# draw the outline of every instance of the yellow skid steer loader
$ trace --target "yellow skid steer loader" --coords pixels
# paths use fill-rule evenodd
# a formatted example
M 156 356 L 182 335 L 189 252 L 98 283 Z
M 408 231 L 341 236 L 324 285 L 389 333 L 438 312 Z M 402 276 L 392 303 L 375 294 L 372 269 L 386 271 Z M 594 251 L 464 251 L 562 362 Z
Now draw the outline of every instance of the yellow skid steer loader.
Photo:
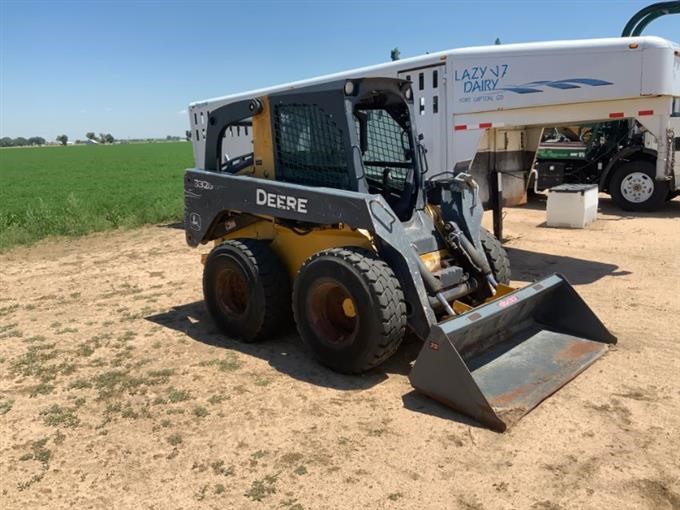
M 519 290 L 509 288 L 510 264 L 500 242 L 480 226 L 483 211 L 475 181 L 466 173 L 428 175 L 425 151 L 416 132 L 410 82 L 388 78 L 370 78 L 333 82 L 191 105 L 190 114 L 201 128 L 192 135 L 196 167 L 185 172 L 185 219 L 187 244 L 194 246 L 212 241 L 216 244 L 204 261 L 204 294 L 209 312 L 226 335 L 246 341 L 263 340 L 287 329 L 293 314 L 301 339 L 318 361 L 341 373 L 360 373 L 378 366 L 396 352 L 408 328 L 424 342 L 409 378 L 415 389 L 501 432 L 601 356 L 615 339 L 563 278 L 555 274 Z M 242 131 L 252 139 L 244 154 L 225 154 L 224 139 Z

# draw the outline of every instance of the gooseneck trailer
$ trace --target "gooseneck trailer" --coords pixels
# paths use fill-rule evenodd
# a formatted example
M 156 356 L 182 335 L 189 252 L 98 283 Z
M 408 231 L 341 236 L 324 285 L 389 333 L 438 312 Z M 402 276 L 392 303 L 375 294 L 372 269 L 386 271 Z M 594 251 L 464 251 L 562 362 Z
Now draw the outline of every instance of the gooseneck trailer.
M 524 202 L 543 128 L 549 126 L 588 124 L 614 120 L 635 120 L 644 130 L 643 144 L 610 160 L 601 173 L 599 186 L 640 208 L 652 208 L 680 189 L 680 45 L 658 37 L 646 36 L 500 45 L 455 49 L 343 72 L 269 88 L 266 92 L 288 90 L 342 79 L 391 76 L 412 82 L 418 129 L 428 152 L 429 176 L 448 171 L 471 173 L 479 183 L 482 200 L 490 207 L 493 187 L 501 188 L 505 206 Z M 253 91 L 191 104 L 189 109 L 194 145 L 199 148 L 203 142 L 208 113 L 222 105 L 266 91 Z M 237 158 L 252 152 L 252 132 L 246 124 L 227 130 L 223 145 L 223 158 Z

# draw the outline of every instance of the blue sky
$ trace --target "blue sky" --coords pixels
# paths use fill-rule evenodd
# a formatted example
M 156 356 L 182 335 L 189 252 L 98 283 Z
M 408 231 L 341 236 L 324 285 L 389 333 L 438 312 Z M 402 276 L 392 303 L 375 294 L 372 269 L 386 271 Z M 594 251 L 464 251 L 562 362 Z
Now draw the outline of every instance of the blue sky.
M 320 1 L 313 2 L 127 1 L 26 1 L 0 0 L 0 136 L 41 136 L 50 139 L 63 132 L 72 139 L 83 138 L 86 131 L 111 132 L 116 138 L 182 135 L 188 122 L 183 110 L 192 101 L 386 61 L 391 48 L 398 46 L 403 58 L 443 49 L 492 43 L 499 36 L 503 43 L 617 36 L 631 15 L 652 1 L 470 1 L 456 2 Z M 669 16 L 652 23 L 645 32 L 680 41 L 680 16 Z

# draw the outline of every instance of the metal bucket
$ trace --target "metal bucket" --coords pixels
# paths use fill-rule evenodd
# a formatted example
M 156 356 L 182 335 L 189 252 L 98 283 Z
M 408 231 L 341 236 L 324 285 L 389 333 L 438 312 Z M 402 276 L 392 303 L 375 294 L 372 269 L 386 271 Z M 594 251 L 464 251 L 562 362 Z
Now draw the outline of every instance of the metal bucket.
M 420 353 L 408 378 L 416 390 L 498 431 L 503 431 L 584 370 L 607 351 L 616 340 L 564 278 L 559 275 L 552 275 L 542 280 L 434 326 Z

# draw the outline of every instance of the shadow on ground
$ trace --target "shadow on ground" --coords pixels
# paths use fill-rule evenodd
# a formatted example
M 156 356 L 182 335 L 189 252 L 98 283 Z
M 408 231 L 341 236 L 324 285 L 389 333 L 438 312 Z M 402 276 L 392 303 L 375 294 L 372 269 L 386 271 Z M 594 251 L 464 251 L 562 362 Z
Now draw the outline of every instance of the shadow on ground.
M 522 281 L 533 281 L 553 273 L 558 273 L 566 277 L 571 284 L 580 285 L 592 283 L 606 276 L 622 276 L 631 274 L 631 271 L 621 270 L 618 265 L 589 260 L 530 251 L 506 246 L 512 270 L 512 279 Z
M 146 320 L 183 333 L 195 340 L 208 345 L 220 347 L 265 360 L 278 371 L 294 378 L 320 386 L 344 390 L 368 389 L 386 380 L 388 373 L 407 375 L 410 370 L 410 364 L 417 356 L 421 343 L 414 339 L 408 337 L 394 356 L 381 366 L 363 375 L 345 375 L 336 373 L 316 363 L 306 351 L 299 337 L 292 327 L 288 333 L 265 342 L 247 343 L 231 339 L 219 332 L 205 309 L 204 303 L 200 301 L 174 307 L 166 312 L 147 317 Z
M 239 352 L 248 356 L 255 356 L 268 362 L 271 367 L 288 376 L 314 385 L 341 390 L 357 390 L 368 389 L 386 380 L 389 374 L 407 375 L 410 371 L 412 362 L 416 359 L 422 343 L 414 337 L 408 336 L 394 355 L 379 367 L 363 375 L 347 375 L 336 373 L 316 363 L 305 350 L 298 335 L 292 328 L 288 334 L 265 342 L 247 343 L 229 339 L 217 330 L 207 312 L 203 302 L 199 301 L 174 307 L 166 312 L 146 317 L 151 322 L 183 333 L 195 340 L 205 344 Z M 481 427 L 476 422 L 414 391 L 402 396 L 403 404 L 406 409 L 476 427 Z

